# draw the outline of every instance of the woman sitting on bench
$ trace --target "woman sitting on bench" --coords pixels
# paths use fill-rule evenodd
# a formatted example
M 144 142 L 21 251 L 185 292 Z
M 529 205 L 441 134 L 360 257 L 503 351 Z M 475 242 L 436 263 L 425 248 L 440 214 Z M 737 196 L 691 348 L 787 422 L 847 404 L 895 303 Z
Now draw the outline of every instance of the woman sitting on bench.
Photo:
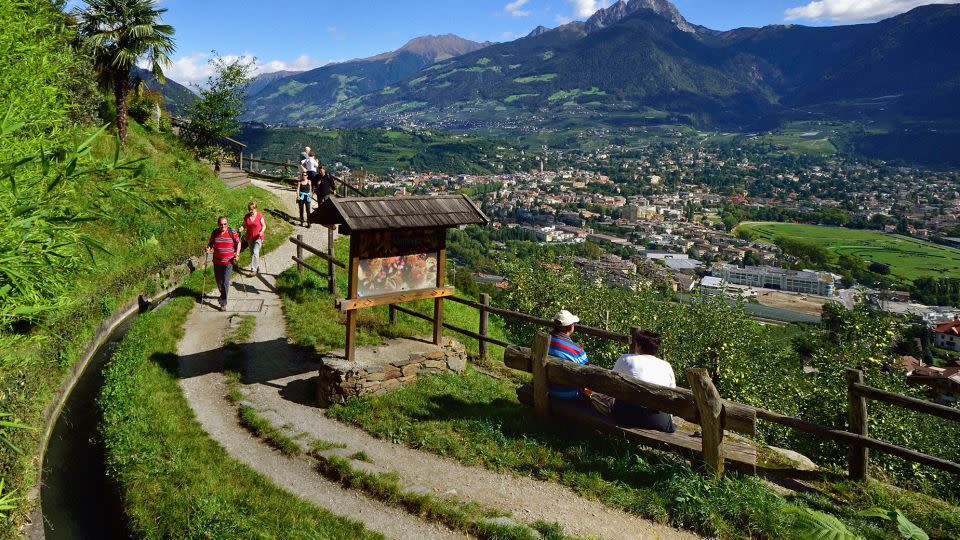
M 645 382 L 676 389 L 675 375 L 669 363 L 659 358 L 660 335 L 649 332 L 640 332 L 632 341 L 630 353 L 622 355 L 615 364 L 612 370 Z M 673 434 L 675 427 L 670 414 L 615 400 L 611 409 L 611 414 L 622 426 L 648 429 L 653 429 Z

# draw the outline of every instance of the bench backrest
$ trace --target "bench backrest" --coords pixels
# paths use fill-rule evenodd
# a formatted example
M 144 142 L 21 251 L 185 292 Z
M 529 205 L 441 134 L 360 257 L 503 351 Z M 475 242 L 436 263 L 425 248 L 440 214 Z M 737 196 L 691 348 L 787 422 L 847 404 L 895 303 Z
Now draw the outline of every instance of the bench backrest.
M 645 382 L 598 366 L 580 365 L 549 356 L 546 363 L 546 376 L 550 383 L 587 388 L 626 402 L 672 414 L 692 423 L 701 424 L 699 411 L 692 391 L 684 388 L 669 388 Z M 722 416 L 723 428 L 747 435 L 756 435 L 756 413 L 753 407 L 722 399 L 723 412 Z M 531 349 L 523 347 L 508 347 L 504 353 L 504 362 L 507 367 L 533 373 Z

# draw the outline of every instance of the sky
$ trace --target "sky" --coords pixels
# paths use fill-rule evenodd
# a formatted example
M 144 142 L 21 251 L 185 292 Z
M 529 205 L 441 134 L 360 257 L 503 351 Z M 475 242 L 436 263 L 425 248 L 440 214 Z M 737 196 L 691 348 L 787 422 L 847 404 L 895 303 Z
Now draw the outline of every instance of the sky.
M 399 48 L 410 39 L 421 35 L 453 33 L 476 41 L 508 41 L 524 36 L 539 24 L 551 28 L 573 20 L 584 20 L 597 9 L 610 4 L 612 0 L 318 0 L 274 0 L 269 2 L 244 0 L 159 0 L 158 6 L 167 10 L 162 19 L 175 27 L 177 50 L 172 63 L 165 71 L 170 78 L 185 84 L 203 83 L 210 72 L 208 63 L 213 51 L 227 58 L 242 56 L 257 59 L 257 72 L 311 69 L 325 64 L 370 56 Z M 954 0 L 674 0 L 674 4 L 688 21 L 718 30 L 775 24 L 831 25 L 875 21 L 930 3 L 960 3 Z

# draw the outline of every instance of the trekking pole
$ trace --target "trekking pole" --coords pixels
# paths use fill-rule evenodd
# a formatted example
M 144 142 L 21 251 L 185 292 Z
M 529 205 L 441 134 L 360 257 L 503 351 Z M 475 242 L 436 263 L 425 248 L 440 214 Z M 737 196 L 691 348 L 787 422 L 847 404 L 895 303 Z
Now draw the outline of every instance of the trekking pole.
M 202 305 L 202 301 L 205 296 L 205 287 L 206 275 L 208 265 L 209 257 L 209 253 L 205 252 L 204 255 L 204 263 L 202 279 L 202 285 L 198 299 L 198 303 Z

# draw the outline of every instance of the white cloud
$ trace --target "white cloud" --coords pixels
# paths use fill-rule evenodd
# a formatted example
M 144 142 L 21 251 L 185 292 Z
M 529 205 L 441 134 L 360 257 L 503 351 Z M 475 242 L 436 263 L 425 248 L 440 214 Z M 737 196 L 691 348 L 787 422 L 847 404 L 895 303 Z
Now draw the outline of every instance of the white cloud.
M 530 0 L 515 0 L 505 5 L 504 10 L 511 15 L 517 17 L 522 17 L 529 16 L 532 11 L 520 9 Z
M 175 59 L 163 69 L 166 76 L 182 84 L 203 84 L 213 74 L 213 69 L 209 62 L 212 57 L 212 53 L 201 53 L 197 52 Z M 322 61 L 304 54 L 292 60 L 282 60 L 256 61 L 254 75 L 279 71 L 303 71 L 313 69 L 331 61 Z M 239 59 L 248 62 L 256 60 L 252 54 L 246 53 L 241 55 L 229 54 L 222 57 L 228 63 Z
M 590 17 L 592 15 L 598 10 L 605 7 L 610 4 L 610 0 L 566 0 L 574 7 L 574 16 L 578 18 Z
M 814 20 L 827 20 L 839 22 L 845 22 L 875 20 L 893 16 L 910 10 L 921 5 L 934 4 L 951 4 L 960 3 L 960 0 L 817 0 L 802 6 L 790 8 L 785 11 L 785 20 L 807 19 Z

